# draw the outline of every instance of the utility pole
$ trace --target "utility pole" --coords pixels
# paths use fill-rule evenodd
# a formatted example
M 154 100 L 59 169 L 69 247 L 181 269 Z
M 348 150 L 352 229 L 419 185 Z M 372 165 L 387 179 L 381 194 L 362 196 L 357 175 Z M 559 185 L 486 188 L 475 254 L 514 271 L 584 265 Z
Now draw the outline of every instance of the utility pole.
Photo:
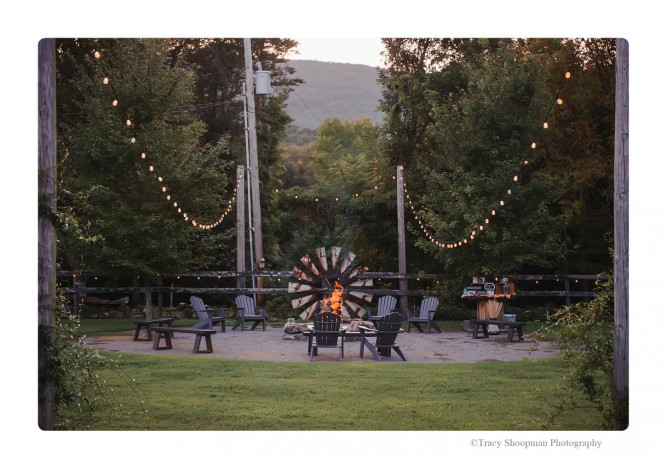
M 251 42 L 251 38 L 244 38 L 245 71 L 246 85 L 246 101 L 248 110 L 247 114 L 248 118 L 247 127 L 249 166 L 249 175 L 250 199 L 248 202 L 252 207 L 252 227 L 254 242 L 254 258 L 251 259 L 252 265 L 252 270 L 257 270 L 260 263 L 260 259 L 264 259 L 263 248 L 262 223 L 261 215 L 257 141 L 256 128 L 256 109 L 254 87 Z
M 237 168 L 237 187 L 236 196 L 237 240 L 237 274 L 244 272 L 246 260 L 245 255 L 245 196 L 244 189 L 245 185 L 244 174 L 245 169 L 240 164 Z M 237 288 L 245 288 L 245 277 L 241 275 L 237 276 Z
M 629 56 L 627 40 L 620 38 L 616 42 L 616 82 L 614 184 L 614 392 L 616 404 L 616 418 L 614 426 L 616 430 L 625 430 L 627 426 L 629 395 L 628 389 L 629 375 L 629 365 L 628 344 L 629 340 L 628 321 L 629 298 L 628 291 L 629 259 L 629 183 L 628 179 L 629 151 L 629 93 L 628 78 Z
M 403 166 L 399 165 L 397 168 L 396 178 L 397 182 L 397 217 L 398 239 L 399 284 L 399 292 L 406 292 L 408 285 L 406 274 L 407 270 L 406 263 L 406 247 L 405 224 L 404 181 Z M 407 308 L 407 296 L 401 295 L 399 299 L 399 309 L 405 316 Z

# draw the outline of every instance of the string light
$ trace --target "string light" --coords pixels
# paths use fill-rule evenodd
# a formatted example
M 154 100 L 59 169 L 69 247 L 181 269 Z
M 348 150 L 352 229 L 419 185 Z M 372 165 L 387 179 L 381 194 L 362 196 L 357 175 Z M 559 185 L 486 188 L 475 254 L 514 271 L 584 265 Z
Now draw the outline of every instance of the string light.
M 240 175 L 237 179 L 233 197 L 228 201 L 226 210 L 214 221 L 210 223 L 200 223 L 195 220 L 191 220 L 191 224 L 196 227 L 202 229 L 209 230 L 216 227 L 220 224 L 233 208 L 233 203 L 236 199 L 236 194 L 240 185 Z M 172 206 L 177 209 L 177 213 L 182 214 L 185 221 L 190 221 L 189 216 L 179 207 L 178 202 L 174 201 Z M 110 82 L 109 76 L 103 76 L 103 84 L 108 85 Z M 112 107 L 118 107 L 118 99 L 113 99 L 111 103 Z M 101 55 L 99 51 L 95 51 L 93 56 L 97 59 L 101 59 Z M 126 118 L 125 123 L 128 127 L 132 126 L 132 122 L 130 118 Z M 145 152 L 141 152 L 140 157 L 142 160 L 146 160 L 147 156 Z M 151 164 L 148 168 L 150 172 L 155 172 L 155 167 Z M 173 195 L 170 194 L 166 194 L 166 200 L 171 201 Z M 164 185 L 161 188 L 162 193 L 166 193 L 168 188 Z M 133 144 L 136 143 L 136 137 L 131 137 L 129 141 Z M 162 176 L 158 175 L 157 178 L 159 182 L 163 182 Z

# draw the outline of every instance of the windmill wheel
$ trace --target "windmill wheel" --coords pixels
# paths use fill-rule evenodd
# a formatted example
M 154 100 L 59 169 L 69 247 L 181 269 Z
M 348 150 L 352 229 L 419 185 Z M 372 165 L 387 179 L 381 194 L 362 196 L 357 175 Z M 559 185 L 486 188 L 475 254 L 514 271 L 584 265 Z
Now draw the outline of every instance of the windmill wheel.
M 373 294 L 358 291 L 354 288 L 373 288 L 373 278 L 359 279 L 358 276 L 367 271 L 367 267 L 362 264 L 354 266 L 355 254 L 350 251 L 341 259 L 341 248 L 333 246 L 331 250 L 330 263 L 324 247 L 316 249 L 316 262 L 308 253 L 300 259 L 307 271 L 295 266 L 292 271 L 291 276 L 300 282 L 289 282 L 288 293 L 297 294 L 305 293 L 305 295 L 292 299 L 292 308 L 297 309 L 305 308 L 299 316 L 306 321 L 317 312 L 319 301 L 333 292 L 335 281 L 343 286 L 343 306 L 341 312 L 344 318 L 350 318 L 352 313 L 355 317 L 363 318 L 367 311 L 360 303 L 371 303 Z

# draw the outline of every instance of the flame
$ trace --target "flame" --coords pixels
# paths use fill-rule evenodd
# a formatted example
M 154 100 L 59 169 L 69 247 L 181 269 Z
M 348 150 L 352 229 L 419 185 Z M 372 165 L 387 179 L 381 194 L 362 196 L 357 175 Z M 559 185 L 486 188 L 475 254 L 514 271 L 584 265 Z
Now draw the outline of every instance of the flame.
M 323 300 L 323 304 L 331 309 L 334 314 L 340 315 L 342 310 L 343 302 L 343 286 L 337 281 L 335 281 L 335 287 L 331 297 Z

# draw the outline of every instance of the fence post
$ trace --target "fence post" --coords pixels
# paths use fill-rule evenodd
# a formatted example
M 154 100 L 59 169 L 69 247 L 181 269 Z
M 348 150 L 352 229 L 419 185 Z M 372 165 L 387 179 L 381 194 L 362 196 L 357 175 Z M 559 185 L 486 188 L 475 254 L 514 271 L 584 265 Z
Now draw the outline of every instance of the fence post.
M 152 319 L 152 306 L 151 301 L 152 291 L 151 287 L 147 286 L 145 288 L 145 295 L 146 315 L 146 319 Z

